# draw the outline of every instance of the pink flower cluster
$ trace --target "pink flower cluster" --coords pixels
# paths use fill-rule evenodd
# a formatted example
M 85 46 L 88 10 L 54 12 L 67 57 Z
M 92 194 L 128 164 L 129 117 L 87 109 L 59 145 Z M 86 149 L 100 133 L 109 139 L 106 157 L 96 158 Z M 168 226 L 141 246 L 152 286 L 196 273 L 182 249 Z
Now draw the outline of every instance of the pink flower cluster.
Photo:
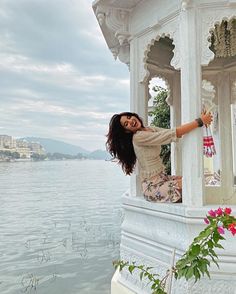
M 222 216 L 223 214 L 228 215 L 230 215 L 232 211 L 231 208 L 227 208 L 227 206 L 223 211 L 223 209 L 219 207 L 217 210 L 212 210 L 212 209 L 209 211 L 208 212 L 209 216 L 213 217 Z
M 233 223 L 228 226 L 228 230 L 231 231 L 232 235 L 234 236 L 236 233 L 236 223 Z
M 204 222 L 207 224 L 211 223 L 210 222 L 208 218 L 208 217 L 209 216 L 213 218 L 216 218 L 222 216 L 230 215 L 232 211 L 231 208 L 227 207 L 223 209 L 220 206 L 218 209 L 214 210 L 212 209 L 208 211 L 208 215 L 205 219 L 204 217 Z M 232 223 L 228 225 L 227 230 L 228 230 L 232 233 L 233 237 L 236 233 L 236 223 Z M 218 225 L 217 230 L 219 234 L 224 234 L 225 232 L 222 222 L 218 222 Z

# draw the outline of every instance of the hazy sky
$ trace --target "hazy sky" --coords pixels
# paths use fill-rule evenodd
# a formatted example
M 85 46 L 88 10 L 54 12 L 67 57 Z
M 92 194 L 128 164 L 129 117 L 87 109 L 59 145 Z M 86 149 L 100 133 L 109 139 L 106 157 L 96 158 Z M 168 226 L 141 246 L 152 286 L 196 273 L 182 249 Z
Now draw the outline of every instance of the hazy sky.
M 15 137 L 36 136 L 57 139 L 80 146 L 89 150 L 105 149 L 105 137 L 109 120 L 113 113 L 122 111 L 129 110 L 129 72 L 127 66 L 118 61 L 114 61 L 112 54 L 108 49 L 92 9 L 92 0 L 0 0 L 0 134 L 7 134 Z

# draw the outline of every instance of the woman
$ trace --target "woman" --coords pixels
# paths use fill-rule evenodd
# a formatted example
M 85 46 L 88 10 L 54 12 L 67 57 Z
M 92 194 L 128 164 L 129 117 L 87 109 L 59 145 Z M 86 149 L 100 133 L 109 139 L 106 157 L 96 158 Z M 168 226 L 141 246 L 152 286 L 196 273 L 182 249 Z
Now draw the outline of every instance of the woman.
M 121 165 L 125 174 L 129 175 L 133 172 L 137 159 L 140 169 L 140 174 L 143 191 L 144 196 L 146 200 L 156 202 L 182 202 L 182 180 L 180 176 L 170 176 L 164 173 L 164 166 L 160 157 L 161 146 L 175 141 L 179 138 L 195 129 L 204 125 L 209 125 L 212 121 L 212 115 L 209 113 L 202 113 L 201 117 L 189 123 L 180 126 L 175 129 L 166 129 L 155 127 L 146 127 L 144 126 L 141 118 L 135 113 L 127 112 L 113 115 L 110 122 L 106 145 L 109 152 Z

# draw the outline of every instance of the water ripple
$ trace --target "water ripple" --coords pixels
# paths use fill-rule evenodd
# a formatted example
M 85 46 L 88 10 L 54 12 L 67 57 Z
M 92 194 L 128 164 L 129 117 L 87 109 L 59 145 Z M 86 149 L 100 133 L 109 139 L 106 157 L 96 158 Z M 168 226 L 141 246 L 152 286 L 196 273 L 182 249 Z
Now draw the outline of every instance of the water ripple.
M 117 258 L 119 253 L 120 227 L 123 216 L 120 199 L 121 195 L 128 187 L 128 178 L 123 175 L 120 170 L 114 163 L 102 161 L 60 161 L 56 162 L 36 162 L 0 163 L 0 179 L 1 183 L 0 194 L 0 234 L 1 238 L 0 247 L 1 266 L 0 271 L 0 294 L 34 293 L 41 294 L 110 294 L 110 281 L 113 273 L 112 260 Z

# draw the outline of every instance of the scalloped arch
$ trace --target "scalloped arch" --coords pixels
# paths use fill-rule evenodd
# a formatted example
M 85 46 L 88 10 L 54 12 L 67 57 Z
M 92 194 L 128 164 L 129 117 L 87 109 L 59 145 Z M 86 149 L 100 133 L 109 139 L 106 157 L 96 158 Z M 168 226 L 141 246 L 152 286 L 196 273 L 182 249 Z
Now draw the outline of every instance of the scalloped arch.
M 160 38 L 164 38 L 166 37 L 172 40 L 174 47 L 173 51 L 174 55 L 171 61 L 171 64 L 171 65 L 175 67 L 172 63 L 172 60 L 175 60 L 176 58 L 175 53 L 176 55 L 176 43 L 175 43 L 173 35 L 174 35 L 174 31 L 173 33 L 159 33 L 155 36 L 157 37 L 152 37 L 148 39 L 146 39 L 144 43 L 142 63 L 141 65 L 142 67 L 140 71 L 141 72 L 140 77 L 140 82 L 147 82 L 150 74 L 148 70 L 147 65 L 148 54 L 150 51 L 151 46 L 153 46 L 155 42 L 160 40 Z M 174 62 L 174 64 L 177 64 L 177 62 Z
M 166 85 L 167 92 L 167 96 L 166 101 L 168 105 L 172 105 L 172 94 L 171 87 L 168 77 L 167 78 L 164 74 L 158 73 L 157 74 L 153 76 L 149 79 L 149 84 L 150 82 L 153 78 L 159 78 L 163 80 L 164 80 L 164 81 Z
M 219 24 L 223 21 L 227 21 L 228 22 L 234 19 L 236 19 L 236 14 L 228 13 L 228 15 L 222 16 L 222 14 L 211 16 L 213 15 L 206 15 L 205 20 L 204 22 L 203 20 L 203 25 L 202 42 L 203 46 L 202 47 L 201 65 L 206 66 L 213 60 L 215 56 L 213 52 L 209 48 L 211 44 L 211 34 L 213 30 L 214 32 L 215 26 L 215 25 Z

